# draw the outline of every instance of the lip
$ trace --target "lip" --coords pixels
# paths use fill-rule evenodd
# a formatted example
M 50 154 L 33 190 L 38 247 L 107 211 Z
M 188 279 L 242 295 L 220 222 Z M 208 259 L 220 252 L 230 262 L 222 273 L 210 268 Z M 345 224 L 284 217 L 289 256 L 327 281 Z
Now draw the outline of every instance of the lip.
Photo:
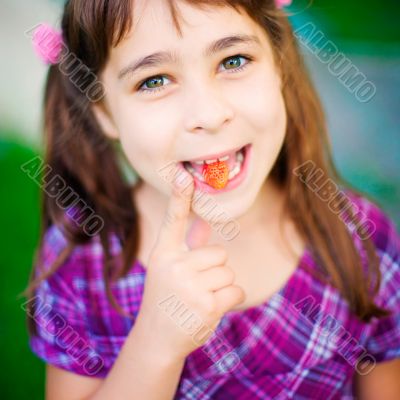
M 243 162 L 242 167 L 238 175 L 235 176 L 232 180 L 228 181 L 227 185 L 222 189 L 217 190 L 212 187 L 206 183 L 198 180 L 199 179 L 195 178 L 194 179 L 195 188 L 199 190 L 208 194 L 218 194 L 230 191 L 234 189 L 240 185 L 244 181 L 248 174 L 250 160 L 252 155 L 252 144 L 250 143 L 246 145 L 239 147 L 236 151 L 241 149 L 243 146 L 244 150 L 244 158 Z M 180 167 L 184 168 L 182 162 Z
M 196 158 L 188 160 L 184 160 L 183 162 L 193 162 L 207 160 L 216 159 L 224 157 L 226 155 L 230 154 L 239 150 L 244 146 L 242 145 L 227 151 L 218 153 L 209 154 Z

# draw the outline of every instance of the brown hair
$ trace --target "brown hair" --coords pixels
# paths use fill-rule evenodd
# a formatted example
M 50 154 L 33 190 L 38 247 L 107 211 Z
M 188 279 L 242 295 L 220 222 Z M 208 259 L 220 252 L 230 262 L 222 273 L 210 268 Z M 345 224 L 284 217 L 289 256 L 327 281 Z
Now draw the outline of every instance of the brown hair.
M 267 32 L 283 81 L 283 93 L 287 114 L 287 134 L 281 151 L 271 173 L 271 178 L 285 189 L 285 208 L 310 247 L 321 267 L 321 276 L 326 276 L 348 301 L 352 310 L 361 320 L 368 321 L 371 317 L 387 315 L 387 311 L 375 306 L 373 298 L 380 286 L 379 262 L 372 240 L 368 238 L 362 241 L 368 257 L 366 280 L 359 253 L 348 230 L 342 220 L 328 208 L 328 203 L 314 193 L 293 171 L 309 161 L 325 176 L 343 187 L 348 186 L 338 174 L 333 164 L 323 112 L 317 95 L 310 81 L 298 51 L 293 31 L 285 14 L 276 8 L 273 0 L 226 0 L 214 1 L 184 0 L 196 7 L 229 6 L 238 11 L 242 9 Z M 105 137 L 91 109 L 88 97 L 61 72 L 57 64 L 49 68 L 44 98 L 45 162 L 52 167 L 105 222 L 99 234 L 105 256 L 104 273 L 108 298 L 117 309 L 122 312 L 111 293 L 110 281 L 126 275 L 136 257 L 139 241 L 138 216 L 128 183 L 124 179 L 113 143 Z M 88 85 L 92 83 L 85 67 L 98 76 L 104 67 L 111 47 L 117 45 L 132 27 L 132 2 L 128 0 L 71 0 L 66 3 L 62 20 L 63 40 L 69 51 L 83 61 L 73 74 L 86 80 Z M 40 248 L 43 244 L 44 233 L 53 223 L 61 226 L 69 244 L 46 274 L 35 278 L 33 272 L 26 293 L 30 299 L 38 284 L 52 274 L 68 257 L 77 245 L 89 242 L 91 237 L 79 231 L 65 220 L 63 211 L 53 198 L 42 192 L 42 216 Z M 122 263 L 118 269 L 110 250 L 109 234 L 115 232 L 122 246 Z M 168 1 L 176 30 L 181 34 L 178 18 L 178 10 L 172 0 Z M 347 215 L 357 225 L 360 221 L 353 209 L 347 208 Z M 346 202 L 346 197 L 336 196 L 336 208 Z M 28 319 L 31 332 L 35 331 L 33 319 Z M 102 167 L 107 159 L 107 168 Z

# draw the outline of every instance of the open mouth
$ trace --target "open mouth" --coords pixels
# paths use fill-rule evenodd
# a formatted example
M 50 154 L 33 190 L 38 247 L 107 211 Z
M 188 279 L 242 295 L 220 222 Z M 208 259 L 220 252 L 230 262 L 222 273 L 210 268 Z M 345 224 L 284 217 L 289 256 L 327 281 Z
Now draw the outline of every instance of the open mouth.
M 223 192 L 235 188 L 243 181 L 246 176 L 247 169 L 251 146 L 251 144 L 248 144 L 235 151 L 228 152 L 219 157 L 202 160 L 198 159 L 190 161 L 183 161 L 182 164 L 187 171 L 193 175 L 197 187 L 209 193 Z M 207 170 L 212 169 L 223 169 L 225 180 L 222 186 L 217 187 L 211 184 L 209 179 L 207 179 Z

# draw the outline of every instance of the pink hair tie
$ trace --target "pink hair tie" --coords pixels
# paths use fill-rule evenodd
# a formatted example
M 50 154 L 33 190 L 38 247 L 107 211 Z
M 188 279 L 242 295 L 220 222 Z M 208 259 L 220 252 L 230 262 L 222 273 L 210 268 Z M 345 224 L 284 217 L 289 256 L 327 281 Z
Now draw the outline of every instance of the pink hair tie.
M 291 5 L 292 1 L 293 0 L 275 0 L 276 7 L 279 8 L 283 8 L 283 7 Z
M 33 33 L 32 41 L 33 43 L 34 49 L 38 56 L 47 64 L 56 64 L 59 60 L 59 59 L 63 44 L 61 32 L 56 30 L 50 26 L 46 24 L 40 24 Z

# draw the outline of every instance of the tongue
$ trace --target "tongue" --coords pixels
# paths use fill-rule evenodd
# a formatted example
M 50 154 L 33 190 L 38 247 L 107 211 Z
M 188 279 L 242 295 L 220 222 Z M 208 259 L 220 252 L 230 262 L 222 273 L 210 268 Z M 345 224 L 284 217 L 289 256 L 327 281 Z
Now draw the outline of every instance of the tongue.
M 236 162 L 236 152 L 233 152 L 229 154 L 229 159 L 224 161 L 223 162 L 227 164 L 229 171 L 233 168 Z M 203 167 L 207 165 L 206 163 L 203 165 L 198 164 L 190 162 L 190 164 L 195 170 L 201 174 L 202 174 L 203 168 Z

